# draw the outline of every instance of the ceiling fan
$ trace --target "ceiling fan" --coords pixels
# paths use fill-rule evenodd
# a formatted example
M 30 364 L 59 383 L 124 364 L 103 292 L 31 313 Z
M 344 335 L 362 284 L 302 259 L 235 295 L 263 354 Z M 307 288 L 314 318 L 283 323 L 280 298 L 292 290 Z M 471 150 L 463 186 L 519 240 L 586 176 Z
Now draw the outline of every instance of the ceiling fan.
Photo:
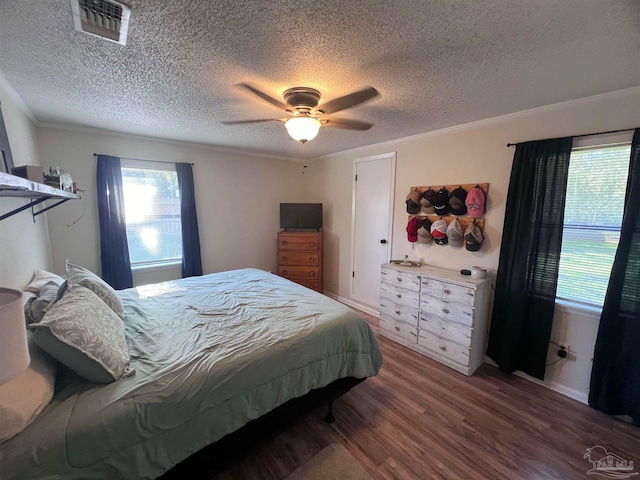
M 371 128 L 374 124 L 357 120 L 327 117 L 327 115 L 361 104 L 380 94 L 374 87 L 367 87 L 363 89 L 319 105 L 321 95 L 318 90 L 307 87 L 296 87 L 286 90 L 283 95 L 284 103 L 276 99 L 248 84 L 242 83 L 237 85 L 244 88 L 281 110 L 288 113 L 291 117 L 283 118 L 260 119 L 250 120 L 228 121 L 221 122 L 228 125 L 270 122 L 274 121 L 284 123 L 290 136 L 303 144 L 316 137 L 321 126 L 363 131 Z

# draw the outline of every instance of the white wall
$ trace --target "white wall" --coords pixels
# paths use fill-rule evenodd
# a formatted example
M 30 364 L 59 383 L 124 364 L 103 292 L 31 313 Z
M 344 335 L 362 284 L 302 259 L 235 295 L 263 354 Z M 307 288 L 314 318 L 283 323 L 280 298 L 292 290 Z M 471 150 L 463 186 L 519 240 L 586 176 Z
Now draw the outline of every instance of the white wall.
M 498 265 L 506 198 L 514 149 L 505 147 L 507 143 L 635 127 L 640 126 L 640 87 L 534 110 L 340 153 L 314 160 L 308 169 L 310 194 L 309 201 L 325 202 L 332 215 L 326 226 L 326 237 L 324 289 L 335 295 L 350 301 L 350 261 L 352 178 L 353 160 L 361 157 L 395 151 L 397 156 L 392 248 L 392 258 L 401 258 L 405 255 L 428 264 L 457 270 L 475 265 L 487 267 L 494 277 Z M 478 253 L 446 246 L 409 244 L 405 229 L 408 218 L 404 200 L 411 186 L 455 184 L 485 182 L 490 183 L 485 220 L 485 243 Z M 551 340 L 570 343 L 577 360 L 555 365 L 548 370 L 545 383 L 583 400 L 587 394 L 597 319 L 564 313 L 556 315 Z
M 82 202 L 77 201 L 68 207 L 60 207 L 49 214 L 54 271 L 64 273 L 64 263 L 67 258 L 96 272 L 100 272 L 100 251 L 96 191 L 96 160 L 92 153 L 102 153 L 128 158 L 175 162 L 193 162 L 198 218 L 204 273 L 247 267 L 275 270 L 277 265 L 276 236 L 279 225 L 279 203 L 300 201 L 304 194 L 301 165 L 295 162 L 220 151 L 207 147 L 190 144 L 99 132 L 88 133 L 40 126 L 37 130 L 38 143 L 45 167 L 58 166 L 70 173 L 81 188 L 86 190 L 86 214 L 75 226 L 67 227 L 82 213 Z M 180 268 L 134 275 L 134 283 L 143 284 L 180 277 Z
M 37 216 L 34 223 L 30 210 L 26 210 L 0 222 L 0 286 L 21 289 L 31 281 L 35 269 L 50 269 L 52 265 L 46 214 Z M 36 142 L 34 125 L 12 96 L 8 92 L 10 87 L 0 86 L 0 102 L 15 166 L 26 165 L 40 165 Z M 28 203 L 27 199 L 0 197 L 0 214 L 4 214 Z

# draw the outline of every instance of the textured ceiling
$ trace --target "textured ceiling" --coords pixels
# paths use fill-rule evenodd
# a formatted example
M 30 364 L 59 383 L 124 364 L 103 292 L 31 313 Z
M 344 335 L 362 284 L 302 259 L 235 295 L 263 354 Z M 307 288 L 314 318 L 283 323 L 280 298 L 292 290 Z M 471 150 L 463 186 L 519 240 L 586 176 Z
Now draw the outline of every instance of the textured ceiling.
M 256 1 L 134 0 L 126 47 L 74 31 L 69 0 L 0 0 L 0 71 L 40 122 L 96 127 L 122 132 L 243 149 L 298 159 L 303 155 L 302 145 L 289 139 L 283 125 L 276 123 L 224 126 L 222 120 L 283 117 L 275 108 L 233 86 L 245 81 L 278 98 L 289 87 L 303 85 L 321 90 L 324 102 L 371 84 L 380 91 L 381 97 L 333 116 L 375 122 L 375 127 L 365 132 L 322 128 L 318 137 L 306 145 L 307 158 L 536 107 L 640 85 L 640 0 L 385 0 L 286 0 Z

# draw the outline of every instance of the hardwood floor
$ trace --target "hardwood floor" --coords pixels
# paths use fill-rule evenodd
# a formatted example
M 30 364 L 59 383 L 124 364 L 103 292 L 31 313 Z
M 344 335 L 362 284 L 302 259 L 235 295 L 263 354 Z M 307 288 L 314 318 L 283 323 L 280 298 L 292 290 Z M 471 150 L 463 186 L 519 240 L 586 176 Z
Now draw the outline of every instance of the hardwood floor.
M 334 403 L 335 424 L 326 424 L 323 419 L 327 410 L 317 411 L 219 475 L 218 479 L 282 479 L 332 442 L 342 443 L 373 477 L 379 479 L 584 479 L 592 465 L 583 457 L 587 448 L 599 445 L 634 464 L 640 471 L 640 429 L 524 379 L 503 373 L 486 363 L 471 377 L 467 377 L 382 337 L 378 337 L 384 357 L 384 362 L 380 375 L 363 382 Z M 361 312 L 370 323 L 376 324 L 377 319 Z

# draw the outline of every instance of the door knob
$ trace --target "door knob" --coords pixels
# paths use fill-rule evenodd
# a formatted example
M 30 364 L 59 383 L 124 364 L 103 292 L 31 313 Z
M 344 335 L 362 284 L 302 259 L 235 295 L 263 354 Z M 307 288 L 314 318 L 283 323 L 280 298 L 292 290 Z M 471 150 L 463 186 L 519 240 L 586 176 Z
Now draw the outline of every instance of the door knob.
M 385 239 L 381 239 L 380 242 L 382 244 L 386 244 L 387 242 L 387 240 Z

